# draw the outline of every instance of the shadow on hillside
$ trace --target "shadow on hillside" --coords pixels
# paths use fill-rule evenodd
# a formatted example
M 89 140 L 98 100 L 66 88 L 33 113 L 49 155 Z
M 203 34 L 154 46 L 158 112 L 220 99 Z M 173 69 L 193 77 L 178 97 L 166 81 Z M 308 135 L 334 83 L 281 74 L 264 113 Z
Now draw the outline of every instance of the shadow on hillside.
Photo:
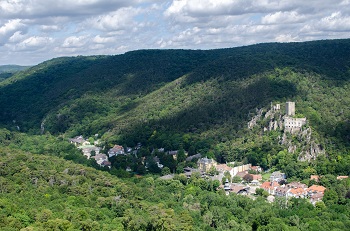
M 180 113 L 171 116 L 165 119 L 149 121 L 147 123 L 135 125 L 130 127 L 124 131 L 127 136 L 140 137 L 139 133 L 148 128 L 147 132 L 156 130 L 170 131 L 175 134 L 184 132 L 201 133 L 225 127 L 231 129 L 230 133 L 234 133 L 242 127 L 248 120 L 249 113 L 255 111 L 256 108 L 260 108 L 268 106 L 273 101 L 284 101 L 293 97 L 298 93 L 295 85 L 287 81 L 272 80 L 262 76 L 260 79 L 242 89 L 226 89 L 220 97 L 216 97 L 215 94 L 204 96 L 202 102 L 188 108 L 184 108 Z

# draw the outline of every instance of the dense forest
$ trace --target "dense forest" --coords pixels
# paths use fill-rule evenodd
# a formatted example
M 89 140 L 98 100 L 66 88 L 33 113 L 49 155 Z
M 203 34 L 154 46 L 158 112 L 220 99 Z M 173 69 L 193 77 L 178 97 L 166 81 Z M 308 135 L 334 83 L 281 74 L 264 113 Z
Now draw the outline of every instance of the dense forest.
M 325 194 L 324 202 L 313 205 L 303 199 L 293 199 L 287 203 L 283 198 L 270 204 L 260 195 L 255 201 L 245 196 L 235 195 L 226 196 L 222 190 L 216 191 L 219 182 L 209 181 L 193 176 L 189 179 L 180 174 L 172 180 L 163 180 L 151 175 L 135 178 L 119 179 L 107 173 L 73 163 L 57 157 L 25 153 L 21 151 L 15 151 L 8 148 L 1 148 L 0 153 L 1 160 L 0 165 L 0 229 L 5 231 L 20 230 L 158 230 L 323 230 L 345 230 L 350 226 L 349 219 L 350 214 L 349 205 L 349 199 L 345 199 L 346 190 L 350 188 L 350 179 L 338 182 L 329 177 L 328 186 L 335 189 Z
M 141 50 L 113 56 L 65 57 L 53 59 L 19 72 L 0 71 L 0 172 L 0 230 L 240 230 L 346 230 L 350 225 L 350 180 L 337 181 L 336 176 L 350 174 L 350 39 L 294 43 L 272 43 L 233 48 L 210 50 Z M 324 176 L 320 184 L 328 188 L 322 202 L 314 206 L 302 199 L 282 200 L 268 203 L 263 195 L 256 195 L 256 200 L 237 195 L 226 196 L 218 187 L 220 182 L 203 179 L 196 175 L 188 179 L 182 174 L 186 166 L 196 167 L 196 159 L 187 162 L 185 154 L 190 156 L 200 153 L 221 163 L 233 161 L 261 166 L 265 169 L 284 171 L 290 181 L 301 181 L 311 186 L 310 176 L 315 174 Z M 265 113 L 274 104 L 284 105 L 286 101 L 296 102 L 296 116 L 308 118 L 306 128 L 312 131 L 312 138 L 325 152 L 311 161 L 300 161 L 298 155 L 289 151 L 280 141 L 285 131 L 263 131 L 269 121 L 263 117 L 252 130 L 246 125 L 260 110 Z M 111 159 L 111 169 L 99 167 L 94 161 L 85 158 L 67 139 L 81 135 L 93 141 L 97 138 L 103 153 L 116 144 L 128 147 L 142 146 L 135 155 L 121 156 Z M 291 142 L 309 148 L 310 144 L 296 135 L 287 135 Z M 177 160 L 159 151 L 179 150 Z M 152 160 L 156 155 L 165 167 L 162 171 Z M 162 180 L 159 175 L 176 174 L 173 180 Z M 126 167 L 131 167 L 132 173 L 125 171 Z

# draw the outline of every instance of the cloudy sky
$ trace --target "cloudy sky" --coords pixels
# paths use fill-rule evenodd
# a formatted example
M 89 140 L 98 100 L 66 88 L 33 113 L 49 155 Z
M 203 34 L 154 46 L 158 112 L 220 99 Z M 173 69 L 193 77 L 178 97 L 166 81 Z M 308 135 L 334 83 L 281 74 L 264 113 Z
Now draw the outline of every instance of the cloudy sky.
M 120 54 L 130 50 L 143 49 L 207 49 L 232 47 L 267 42 L 286 42 L 341 38 L 350 38 L 350 0 L 0 0 L 0 65 L 9 64 L 33 65 L 52 58 L 60 56 L 92 55 L 97 54 Z

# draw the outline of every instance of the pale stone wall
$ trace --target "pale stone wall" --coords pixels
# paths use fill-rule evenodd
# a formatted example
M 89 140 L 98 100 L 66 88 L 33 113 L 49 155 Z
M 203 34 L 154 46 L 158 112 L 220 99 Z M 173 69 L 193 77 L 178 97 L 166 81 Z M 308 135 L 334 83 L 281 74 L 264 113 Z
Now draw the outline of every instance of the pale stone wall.
M 251 168 L 251 164 L 247 164 L 245 165 L 237 166 L 233 168 L 233 176 L 234 176 L 239 172 L 247 171 Z
M 289 116 L 294 116 L 295 114 L 295 102 L 286 102 L 286 115 Z
M 291 132 L 292 133 L 298 131 L 300 131 L 302 126 L 306 124 L 306 118 L 297 118 L 285 117 L 284 120 L 284 125 L 285 131 Z

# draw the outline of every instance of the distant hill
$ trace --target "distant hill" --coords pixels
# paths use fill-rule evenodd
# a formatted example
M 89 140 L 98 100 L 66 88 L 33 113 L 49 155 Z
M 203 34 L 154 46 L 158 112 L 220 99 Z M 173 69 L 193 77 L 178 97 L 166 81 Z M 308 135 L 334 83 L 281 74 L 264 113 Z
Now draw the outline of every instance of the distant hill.
M 31 66 L 27 66 L 13 65 L 0 65 L 0 73 L 12 73 L 24 70 L 30 67 Z
M 10 77 L 15 73 L 19 71 L 25 70 L 26 69 L 30 67 L 28 66 L 11 65 L 0 65 L 0 81 L 2 81 Z
M 0 123 L 7 128 L 14 128 L 18 126 L 21 130 L 36 133 L 48 131 L 53 134 L 66 133 L 71 136 L 81 134 L 88 136 L 98 133 L 104 134 L 107 140 L 129 144 L 139 141 L 150 142 L 151 135 L 156 132 L 152 142 L 157 146 L 165 146 L 164 140 L 178 140 L 170 137 L 186 135 L 207 140 L 208 145 L 241 137 L 252 113 L 258 108 L 268 107 L 271 102 L 283 102 L 290 100 L 297 101 L 297 111 L 310 119 L 310 124 L 321 137 L 343 144 L 348 144 L 350 109 L 349 85 L 350 39 L 296 43 L 270 43 L 234 48 L 211 50 L 140 50 L 114 56 L 69 57 L 50 60 L 19 73 L 0 83 L 0 106 L 2 110 L 0 114 Z M 175 148 L 181 143 L 176 141 L 178 145 L 167 144 Z

